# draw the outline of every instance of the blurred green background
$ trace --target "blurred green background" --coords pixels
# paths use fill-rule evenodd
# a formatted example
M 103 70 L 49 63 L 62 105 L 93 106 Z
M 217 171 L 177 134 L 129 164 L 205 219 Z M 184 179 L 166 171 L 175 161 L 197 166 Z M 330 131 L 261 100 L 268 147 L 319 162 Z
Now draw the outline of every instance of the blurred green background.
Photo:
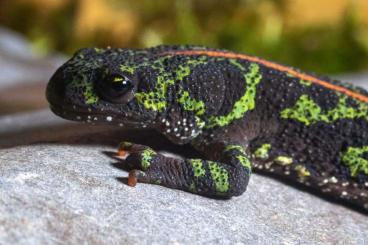
M 354 72 L 368 69 L 368 0 L 362 0 L 196 0 L 33 0 L 1 0 L 0 5 L 0 24 L 22 33 L 31 40 L 33 48 L 40 54 L 48 54 L 59 51 L 69 54 L 83 46 L 146 47 L 163 43 L 197 44 L 228 49 L 262 57 L 311 71 L 328 74 Z

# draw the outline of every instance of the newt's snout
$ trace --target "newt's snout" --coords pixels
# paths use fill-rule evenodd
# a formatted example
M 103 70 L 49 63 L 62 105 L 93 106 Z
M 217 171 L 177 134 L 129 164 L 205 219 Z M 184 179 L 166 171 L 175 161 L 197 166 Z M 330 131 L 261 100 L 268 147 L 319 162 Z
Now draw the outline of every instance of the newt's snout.
M 65 95 L 65 86 L 62 73 L 59 71 L 60 69 L 54 73 L 49 82 L 46 89 L 46 97 L 49 103 L 53 106 L 62 105 L 64 101 Z

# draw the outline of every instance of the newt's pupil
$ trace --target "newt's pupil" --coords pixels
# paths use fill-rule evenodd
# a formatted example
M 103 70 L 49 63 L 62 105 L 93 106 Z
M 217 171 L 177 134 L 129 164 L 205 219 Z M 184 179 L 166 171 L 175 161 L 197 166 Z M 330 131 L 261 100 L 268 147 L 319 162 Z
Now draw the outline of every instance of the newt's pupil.
M 129 79 L 124 76 L 120 75 L 113 75 L 108 79 L 110 82 L 109 86 L 113 93 L 115 92 L 119 94 L 121 94 L 125 92 L 131 88 L 132 87 L 132 83 Z
M 132 84 L 131 85 L 131 81 L 123 77 L 115 77 L 111 85 L 111 88 L 116 91 L 119 92 L 121 92 L 125 90 L 126 89 L 130 88 Z

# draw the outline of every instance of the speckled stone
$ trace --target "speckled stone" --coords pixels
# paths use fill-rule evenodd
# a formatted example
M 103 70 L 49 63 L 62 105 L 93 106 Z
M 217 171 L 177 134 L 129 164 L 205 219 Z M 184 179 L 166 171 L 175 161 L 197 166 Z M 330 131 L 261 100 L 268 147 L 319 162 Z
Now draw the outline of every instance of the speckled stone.
M 114 167 L 110 158 L 104 155 L 101 151 L 112 151 L 111 147 L 71 145 L 60 142 L 52 145 L 35 145 L 2 150 L 0 158 L 1 165 L 0 190 L 0 243 L 20 242 L 37 244 L 50 242 L 119 244 L 126 243 L 174 242 L 191 243 L 222 243 L 245 242 L 266 244 L 275 243 L 291 244 L 307 242 L 337 244 L 364 244 L 368 235 L 368 223 L 366 217 L 345 208 L 337 206 L 267 178 L 254 175 L 249 185 L 249 189 L 243 196 L 227 201 L 213 200 L 190 194 L 157 186 L 140 184 L 134 189 L 119 181 L 126 173 Z
M 101 244 L 146 244 L 157 243 L 232 244 L 239 241 L 248 244 L 367 244 L 368 230 L 367 217 L 350 209 L 331 203 L 278 182 L 272 179 L 254 174 L 251 179 L 248 190 L 244 195 L 227 201 L 215 200 L 153 185 L 139 184 L 134 188 L 127 186 L 124 179 L 127 175 L 122 163 L 111 157 L 119 140 L 129 140 L 150 145 L 159 150 L 165 150 L 175 154 L 190 156 L 196 153 L 186 148 L 171 146 L 164 138 L 150 131 L 117 133 L 114 128 L 88 127 L 82 124 L 74 124 L 63 127 L 59 122 L 53 126 L 50 122 L 43 131 L 38 127 L 37 132 L 43 137 L 39 139 L 33 135 L 27 143 L 25 138 L 29 137 L 25 128 L 20 132 L 14 131 L 6 137 L 11 140 L 18 135 L 24 141 L 15 141 L 12 147 L 0 150 L 0 244 L 38 244 L 67 243 L 78 244 L 82 243 Z M 58 120 L 49 112 L 49 121 Z M 32 121 L 32 113 L 27 120 Z M 0 143 L 5 139 L 0 135 Z M 43 116 L 47 117 L 46 111 Z

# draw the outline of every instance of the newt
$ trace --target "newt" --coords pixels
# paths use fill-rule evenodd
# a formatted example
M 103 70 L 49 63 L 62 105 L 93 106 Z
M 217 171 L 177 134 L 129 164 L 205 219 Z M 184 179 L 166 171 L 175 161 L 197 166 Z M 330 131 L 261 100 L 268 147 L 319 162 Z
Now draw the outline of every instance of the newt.
M 63 118 L 90 123 L 106 123 L 128 128 L 150 128 L 158 131 L 176 145 L 190 144 L 203 155 L 203 159 L 181 159 L 164 156 L 148 146 L 127 142 L 120 143 L 118 154 L 127 157 L 125 161 L 130 168 L 128 184 L 134 187 L 137 182 L 156 184 L 214 198 L 229 198 L 240 195 L 246 190 L 252 170 L 271 174 L 302 185 L 317 192 L 368 210 L 368 92 L 364 89 L 259 58 L 229 51 L 196 46 L 174 46 L 162 45 L 146 49 L 98 48 L 84 48 L 75 53 L 73 57 L 59 68 L 51 78 L 47 87 L 46 95 L 52 111 Z

